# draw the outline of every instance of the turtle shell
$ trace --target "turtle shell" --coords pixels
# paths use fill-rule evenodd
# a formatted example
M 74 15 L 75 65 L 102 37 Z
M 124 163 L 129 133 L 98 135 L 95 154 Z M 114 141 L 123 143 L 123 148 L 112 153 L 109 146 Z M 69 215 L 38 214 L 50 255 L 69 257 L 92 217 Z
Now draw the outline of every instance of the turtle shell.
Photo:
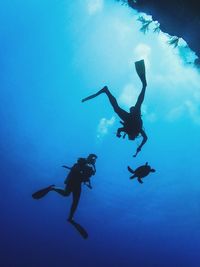
M 148 165 L 144 165 L 139 167 L 135 170 L 135 174 L 138 178 L 142 178 L 146 176 L 150 173 L 151 169 L 152 168 Z

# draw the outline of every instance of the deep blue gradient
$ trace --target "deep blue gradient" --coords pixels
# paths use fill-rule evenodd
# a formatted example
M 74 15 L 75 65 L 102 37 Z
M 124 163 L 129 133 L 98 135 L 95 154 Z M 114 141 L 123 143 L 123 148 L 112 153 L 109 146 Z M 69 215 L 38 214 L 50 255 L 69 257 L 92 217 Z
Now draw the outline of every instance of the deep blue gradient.
M 1 267 L 77 267 L 81 266 L 94 267 L 122 266 L 131 267 L 200 267 L 200 182 L 199 178 L 200 124 L 199 102 L 200 98 L 199 73 L 189 65 L 185 65 L 181 59 L 187 57 L 182 50 L 174 50 L 166 44 L 164 35 L 149 34 L 143 35 L 140 31 L 135 12 L 111 0 L 105 1 L 24 0 L 0 1 L 0 82 L 1 86 L 0 125 L 1 194 L 0 192 L 1 214 L 0 225 Z M 117 98 L 121 106 L 127 110 L 138 95 L 141 85 L 134 68 L 134 61 L 145 57 L 148 84 L 143 111 L 144 126 L 149 138 L 147 143 L 137 158 L 132 158 L 138 143 L 115 138 L 115 134 L 119 121 L 104 95 L 83 104 L 81 99 L 107 85 Z M 63 198 L 55 193 L 51 193 L 39 201 L 31 199 L 31 193 L 52 183 L 62 187 L 67 171 L 60 167 L 64 164 L 71 166 L 78 158 L 86 156 L 90 153 L 98 154 L 97 173 L 92 180 L 93 190 L 83 187 L 80 204 L 75 217 L 88 231 L 90 237 L 85 241 L 66 220 L 72 198 Z M 146 178 L 141 186 L 136 180 L 129 180 L 128 165 L 134 168 L 147 162 L 157 171 Z

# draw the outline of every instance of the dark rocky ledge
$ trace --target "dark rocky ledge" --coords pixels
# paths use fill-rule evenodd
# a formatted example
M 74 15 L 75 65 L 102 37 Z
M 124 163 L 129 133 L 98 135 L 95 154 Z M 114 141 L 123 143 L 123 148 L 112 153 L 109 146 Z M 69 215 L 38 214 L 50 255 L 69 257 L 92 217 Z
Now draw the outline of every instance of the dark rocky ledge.
M 167 1 L 163 0 L 126 0 L 119 0 L 117 1 L 125 2 L 132 8 L 140 12 L 144 12 L 149 15 L 151 15 L 153 20 L 160 22 L 160 28 L 163 32 L 167 33 L 172 36 L 182 37 L 187 43 L 190 48 L 194 51 L 199 58 L 196 61 L 196 63 L 199 67 L 200 59 L 199 61 L 200 55 L 200 7 L 199 9 L 200 2 L 196 0 L 184 1 L 180 0 L 176 1 L 170 0 Z

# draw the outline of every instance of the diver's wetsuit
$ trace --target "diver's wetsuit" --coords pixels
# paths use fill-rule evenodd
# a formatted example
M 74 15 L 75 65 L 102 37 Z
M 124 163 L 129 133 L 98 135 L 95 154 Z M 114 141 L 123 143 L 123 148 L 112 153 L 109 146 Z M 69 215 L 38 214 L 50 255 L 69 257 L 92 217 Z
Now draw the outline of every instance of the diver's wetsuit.
M 147 85 L 146 78 L 145 67 L 145 63 L 143 59 L 142 60 L 136 61 L 135 64 L 135 68 L 138 75 L 142 83 L 142 89 L 134 106 L 130 108 L 130 112 L 127 112 L 121 108 L 119 106 L 116 99 L 110 92 L 106 86 L 96 93 L 89 96 L 81 100 L 84 102 L 93 98 L 103 93 L 105 93 L 107 96 L 115 112 L 121 119 L 121 123 L 124 127 L 118 128 L 116 136 L 121 138 L 121 132 L 125 132 L 124 133 L 123 139 L 127 133 L 130 140 L 134 140 L 140 133 L 142 137 L 143 138 L 141 143 L 138 147 L 135 155 L 133 156 L 135 157 L 147 140 L 147 136 L 143 129 L 143 123 L 141 117 L 141 106 L 144 100 L 145 93 Z
M 41 189 L 37 191 L 32 194 L 33 199 L 40 199 L 47 195 L 50 191 L 54 191 L 58 193 L 63 196 L 69 196 L 71 192 L 72 194 L 72 198 L 73 198 L 68 219 L 68 221 L 73 222 L 73 216 L 77 208 L 79 201 L 81 193 L 81 184 L 83 183 L 89 187 L 91 189 L 90 177 L 96 173 L 95 163 L 97 158 L 98 157 L 94 154 L 89 154 L 87 158 L 80 158 L 78 159 L 76 164 L 73 165 L 73 167 L 69 167 L 65 165 L 61 166 L 68 169 L 70 169 L 70 171 L 65 180 L 65 188 L 59 188 L 54 186 L 56 185 L 51 185 L 45 188 Z
M 88 181 L 91 176 L 95 173 L 92 168 L 87 164 L 87 160 L 82 158 L 81 164 L 80 162 L 75 164 L 74 165 L 71 169 L 65 180 L 65 187 L 64 189 L 53 187 L 52 190 L 62 195 L 63 196 L 69 196 L 71 192 L 72 194 L 72 199 L 73 197 L 72 204 L 70 209 L 70 213 L 68 219 L 68 220 L 72 220 L 74 214 L 77 208 L 80 199 L 81 191 L 81 186 L 82 182 L 84 182 Z
M 81 185 L 82 181 L 81 176 L 81 169 L 84 167 L 77 164 L 75 164 L 72 168 L 65 181 L 65 192 L 69 195 L 71 192 L 73 200 L 72 203 L 70 210 L 70 214 L 68 219 L 71 220 L 77 208 L 79 201 L 81 193 Z
M 111 104 L 113 106 L 114 110 L 123 121 L 124 122 L 120 122 L 123 124 L 123 127 L 119 128 L 117 132 L 117 136 L 120 137 L 120 133 L 123 132 L 127 133 L 130 140 L 133 140 L 141 133 L 143 125 L 143 122 L 141 118 L 141 106 L 144 100 L 145 93 L 146 89 L 146 84 L 143 84 L 143 87 L 138 98 L 136 103 L 134 107 L 132 107 L 132 111 L 129 113 L 120 108 L 116 100 L 108 90 L 109 93 L 105 93 L 107 94 Z
M 115 112 L 122 120 L 123 127 L 119 128 L 117 131 L 117 136 L 121 138 L 121 132 L 125 132 L 125 134 L 128 134 L 129 140 L 133 140 L 140 134 L 142 135 L 143 139 L 140 145 L 137 150 L 137 151 L 136 155 L 141 149 L 141 148 L 147 140 L 147 136 L 142 128 L 143 124 L 141 117 L 141 106 L 144 100 L 145 93 L 146 89 L 146 81 L 145 83 L 144 81 L 143 86 L 136 103 L 134 107 L 131 108 L 131 112 L 128 112 L 119 107 L 119 106 L 115 97 L 114 97 L 106 86 L 99 91 L 97 93 L 83 99 L 82 102 L 84 102 L 93 98 L 103 93 L 105 93 L 107 96 Z

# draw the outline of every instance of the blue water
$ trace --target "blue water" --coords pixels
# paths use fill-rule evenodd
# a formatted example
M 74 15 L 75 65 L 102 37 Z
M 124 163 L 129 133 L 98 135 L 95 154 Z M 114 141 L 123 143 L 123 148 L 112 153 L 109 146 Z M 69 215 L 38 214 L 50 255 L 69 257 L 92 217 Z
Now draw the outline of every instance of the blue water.
M 183 49 L 174 49 L 166 43 L 166 35 L 149 33 L 145 35 L 139 31 L 140 26 L 137 20 L 137 12 L 114 1 L 64 1 L 64 0 L 0 1 L 0 75 L 1 92 L 0 119 L 1 201 L 0 238 L 1 250 L 0 267 L 76 267 L 80 266 L 173 267 L 200 267 L 199 251 L 200 247 L 200 183 L 199 179 L 200 123 L 199 101 L 200 97 L 199 84 L 200 80 L 198 71 L 185 63 L 184 59 L 195 55 Z M 143 108 L 143 118 L 145 129 L 149 138 L 147 143 L 137 158 L 133 158 L 138 143 L 115 138 L 115 134 L 119 121 L 104 95 L 83 104 L 81 99 L 107 85 L 118 100 L 121 106 L 127 110 L 136 99 L 142 85 L 134 69 L 134 61 L 145 58 L 148 85 Z M 85 241 L 74 228 L 66 221 L 72 198 L 63 198 L 55 193 L 51 193 L 37 202 L 30 197 L 33 192 L 50 184 L 55 184 L 62 187 L 67 171 L 60 167 L 64 164 L 71 166 L 80 157 L 85 157 L 90 153 L 97 154 L 97 173 L 92 179 L 93 191 L 83 186 L 80 204 L 74 218 L 87 230 L 89 237 Z M 147 162 L 157 171 L 145 178 L 142 185 L 135 180 L 129 180 L 128 165 L 134 168 Z

